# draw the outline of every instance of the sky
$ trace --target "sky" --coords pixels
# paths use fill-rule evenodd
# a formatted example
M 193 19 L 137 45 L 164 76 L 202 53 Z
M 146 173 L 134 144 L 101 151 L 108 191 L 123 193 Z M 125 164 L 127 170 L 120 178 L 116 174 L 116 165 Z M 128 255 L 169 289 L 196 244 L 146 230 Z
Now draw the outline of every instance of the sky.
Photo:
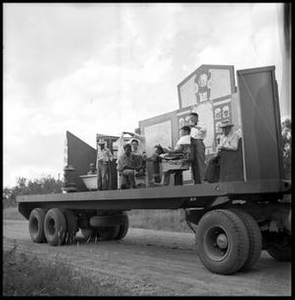
M 280 94 L 283 88 L 283 39 L 282 3 L 185 3 L 149 3 L 145 4 L 93 3 L 86 4 L 78 3 L 5 3 L 3 13 L 3 88 L 3 186 L 14 187 L 19 177 L 34 179 L 50 175 L 56 179 L 63 174 L 63 156 L 66 131 L 69 131 L 95 148 L 96 134 L 120 135 L 122 131 L 134 131 L 140 121 L 178 109 L 178 99 L 177 86 L 181 81 L 203 64 L 233 65 L 235 70 L 274 65 Z M 282 118 L 289 116 L 290 100 L 280 98 Z

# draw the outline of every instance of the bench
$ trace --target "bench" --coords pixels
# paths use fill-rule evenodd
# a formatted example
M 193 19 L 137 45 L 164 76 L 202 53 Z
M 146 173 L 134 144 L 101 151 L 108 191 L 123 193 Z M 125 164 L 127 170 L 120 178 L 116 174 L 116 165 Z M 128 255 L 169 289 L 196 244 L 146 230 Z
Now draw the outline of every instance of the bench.
M 238 148 L 236 151 L 230 150 L 222 150 L 220 154 L 220 182 L 239 181 L 244 181 L 243 163 L 242 144 L 242 138 L 240 138 L 238 144 Z

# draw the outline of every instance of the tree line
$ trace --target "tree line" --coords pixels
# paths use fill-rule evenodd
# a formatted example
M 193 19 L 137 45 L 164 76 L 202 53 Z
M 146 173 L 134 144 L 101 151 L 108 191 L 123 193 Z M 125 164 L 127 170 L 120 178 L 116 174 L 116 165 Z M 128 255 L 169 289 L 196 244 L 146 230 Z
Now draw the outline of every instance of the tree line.
M 63 182 L 61 180 L 57 180 L 50 175 L 44 176 L 39 179 L 29 180 L 23 177 L 17 178 L 17 185 L 11 188 L 5 187 L 3 190 L 3 207 L 16 206 L 16 196 L 19 195 L 45 194 L 56 193 L 62 193 L 62 186 Z

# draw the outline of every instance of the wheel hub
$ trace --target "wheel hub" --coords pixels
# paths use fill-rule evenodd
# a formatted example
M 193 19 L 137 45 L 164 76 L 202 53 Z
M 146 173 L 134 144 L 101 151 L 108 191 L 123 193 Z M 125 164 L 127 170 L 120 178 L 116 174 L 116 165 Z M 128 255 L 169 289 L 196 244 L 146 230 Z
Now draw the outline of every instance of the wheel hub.
M 225 234 L 221 233 L 223 234 L 219 234 L 217 237 L 216 242 L 219 248 L 224 249 L 226 249 L 228 245 L 228 240 Z

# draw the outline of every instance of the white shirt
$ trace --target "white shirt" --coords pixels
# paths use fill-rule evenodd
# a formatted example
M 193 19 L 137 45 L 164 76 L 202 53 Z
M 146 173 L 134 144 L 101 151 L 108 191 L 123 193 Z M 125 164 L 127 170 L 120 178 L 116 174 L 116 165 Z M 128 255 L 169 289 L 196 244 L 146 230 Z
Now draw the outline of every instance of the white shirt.
M 206 138 L 207 129 L 205 125 L 201 123 L 198 122 L 198 124 L 193 126 L 192 128 L 191 126 L 191 131 L 190 136 L 195 139 L 199 139 L 204 140 L 205 136 Z M 197 127 L 199 128 L 196 128 Z
M 181 136 L 177 142 L 174 148 L 174 149 L 178 149 L 180 146 L 181 145 L 186 145 L 191 143 L 190 139 L 190 135 L 184 135 L 186 136 Z
M 98 170 L 98 162 L 100 162 L 100 161 L 104 163 L 111 161 L 112 161 L 113 157 L 113 155 L 110 150 L 106 147 L 105 146 L 102 150 L 98 145 L 97 154 L 96 167 Z
M 241 136 L 238 132 L 235 132 L 231 131 L 227 136 L 223 135 L 222 135 L 220 140 L 220 144 L 218 147 L 218 148 L 222 147 L 226 149 L 232 150 L 236 150 L 238 149 L 238 145 L 239 139 Z

